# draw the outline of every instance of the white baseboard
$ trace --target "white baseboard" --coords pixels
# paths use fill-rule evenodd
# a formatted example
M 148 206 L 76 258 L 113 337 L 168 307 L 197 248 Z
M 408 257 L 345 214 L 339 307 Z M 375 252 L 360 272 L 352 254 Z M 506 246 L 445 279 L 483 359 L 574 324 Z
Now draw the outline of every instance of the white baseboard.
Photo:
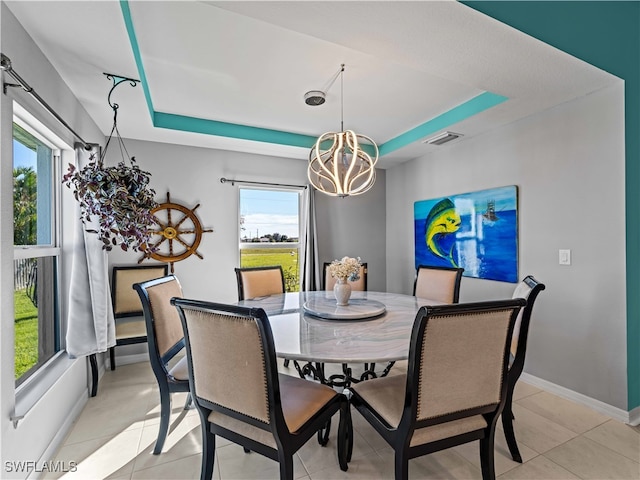
M 523 372 L 520 378 L 524 382 L 566 399 L 585 406 L 621 422 L 632 425 L 637 425 L 640 421 L 640 407 L 637 408 L 630 412 L 613 406 L 548 381 Z
M 629 424 L 633 426 L 636 426 L 640 425 L 640 406 L 629 412 Z
M 57 433 L 41 456 L 39 462 L 39 464 L 53 459 L 56 453 L 62 445 L 67 435 L 70 431 L 74 423 L 79 417 L 87 402 L 89 397 L 89 387 L 87 390 L 87 395 L 82 395 L 75 403 L 69 411 L 65 419 Z M 42 478 L 46 472 L 37 473 L 34 471 L 26 478 Z
M 129 364 L 144 362 L 149 362 L 149 357 L 148 353 L 141 353 L 139 354 L 124 355 L 120 356 L 116 355 L 115 361 L 116 367 Z M 110 369 L 110 361 L 105 362 L 108 363 Z

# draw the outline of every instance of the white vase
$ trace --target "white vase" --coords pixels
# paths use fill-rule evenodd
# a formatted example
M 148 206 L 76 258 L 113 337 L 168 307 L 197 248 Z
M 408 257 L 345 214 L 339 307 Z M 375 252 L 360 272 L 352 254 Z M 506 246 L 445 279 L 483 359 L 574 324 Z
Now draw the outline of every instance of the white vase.
M 344 306 L 348 305 L 351 293 L 351 287 L 346 279 L 340 279 L 338 278 L 335 284 L 333 289 L 336 300 L 338 306 Z

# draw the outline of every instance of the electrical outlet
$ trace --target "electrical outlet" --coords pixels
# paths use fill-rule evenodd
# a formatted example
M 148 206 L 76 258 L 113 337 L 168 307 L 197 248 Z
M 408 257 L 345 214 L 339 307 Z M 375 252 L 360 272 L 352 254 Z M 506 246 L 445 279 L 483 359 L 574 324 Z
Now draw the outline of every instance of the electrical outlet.
M 559 264 L 562 265 L 571 265 L 571 250 L 567 249 L 560 249 L 559 252 Z

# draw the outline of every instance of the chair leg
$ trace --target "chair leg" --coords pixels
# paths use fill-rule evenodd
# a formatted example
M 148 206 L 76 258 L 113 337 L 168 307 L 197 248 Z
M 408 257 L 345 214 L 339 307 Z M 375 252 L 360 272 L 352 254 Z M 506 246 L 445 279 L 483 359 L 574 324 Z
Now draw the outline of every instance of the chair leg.
M 191 393 L 189 392 L 187 395 L 186 401 L 185 403 L 184 410 L 189 410 L 191 407 L 193 403 L 193 401 Z
M 161 410 L 159 430 L 157 440 L 152 454 L 157 455 L 161 453 L 168 431 L 171 412 L 171 393 L 166 386 L 161 385 L 160 388 Z
M 109 351 L 110 359 L 110 368 L 112 371 L 115 370 L 116 366 L 115 365 L 115 347 L 110 347 Z
M 348 434 L 347 440 L 347 459 L 346 457 L 347 462 L 350 462 L 352 457 L 353 447 L 353 437 L 354 439 L 353 427 L 351 418 L 351 414 L 349 411 L 349 417 L 347 430 Z
M 408 458 L 401 452 L 397 450 L 395 452 L 395 480 L 408 480 Z
M 522 458 L 516 441 L 513 423 L 514 416 L 512 410 L 512 392 L 511 390 L 507 396 L 505 406 L 501 415 L 503 428 L 508 448 L 513 460 L 519 463 L 522 463 Z
M 212 480 L 215 456 L 215 436 L 209 429 L 208 421 L 202 424 L 202 433 L 203 449 L 201 467 L 201 480 Z
M 91 393 L 90 396 L 94 398 L 97 394 L 98 384 L 98 368 L 96 354 L 90 354 L 89 357 L 92 381 Z
M 492 429 L 488 436 L 486 438 L 480 439 L 480 455 L 482 476 L 483 480 L 495 480 L 494 448 L 495 429 Z
M 352 426 L 350 414 L 350 406 L 346 401 L 345 404 L 341 405 L 338 433 L 338 455 L 339 465 L 342 471 L 348 471 L 348 462 L 350 459 L 351 453 L 349 450 L 349 437 L 351 434 Z
M 327 445 L 329 438 L 331 427 L 331 419 L 329 419 L 325 425 L 324 427 L 319 430 L 318 429 L 317 435 L 318 443 L 323 447 Z
M 290 360 L 285 358 L 284 361 L 284 367 L 288 367 L 287 368 L 289 367 Z
M 283 452 L 279 451 L 280 480 L 293 480 L 294 476 L 293 467 L 293 458 L 292 454 L 287 454 Z

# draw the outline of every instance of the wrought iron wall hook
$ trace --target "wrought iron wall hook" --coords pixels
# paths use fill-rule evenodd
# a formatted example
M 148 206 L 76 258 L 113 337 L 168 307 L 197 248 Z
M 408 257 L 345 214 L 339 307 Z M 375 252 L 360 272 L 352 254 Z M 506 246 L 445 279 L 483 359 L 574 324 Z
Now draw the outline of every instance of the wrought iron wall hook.
M 141 81 L 139 80 L 108 73 L 104 73 L 108 79 L 113 81 L 113 85 L 108 94 L 108 103 L 114 112 L 114 123 L 117 116 L 117 111 L 120 105 L 111 102 L 111 95 L 115 88 L 122 83 L 128 81 L 133 88 Z
M 122 83 L 129 82 L 132 87 L 135 87 L 141 81 L 138 80 L 109 73 L 104 73 L 104 75 L 114 83 L 109 92 L 107 100 L 114 113 L 113 118 L 113 125 L 110 133 L 103 150 L 100 155 L 99 162 L 101 165 L 106 156 L 108 148 L 112 138 L 115 136 L 120 146 L 121 153 L 123 156 L 123 162 L 125 158 L 124 155 L 126 152 L 126 157 L 130 160 L 132 164 L 135 162 L 135 158 L 130 156 L 129 155 L 122 139 L 120 136 L 117 125 L 117 116 L 119 105 L 116 103 L 111 101 L 111 96 L 115 88 Z

